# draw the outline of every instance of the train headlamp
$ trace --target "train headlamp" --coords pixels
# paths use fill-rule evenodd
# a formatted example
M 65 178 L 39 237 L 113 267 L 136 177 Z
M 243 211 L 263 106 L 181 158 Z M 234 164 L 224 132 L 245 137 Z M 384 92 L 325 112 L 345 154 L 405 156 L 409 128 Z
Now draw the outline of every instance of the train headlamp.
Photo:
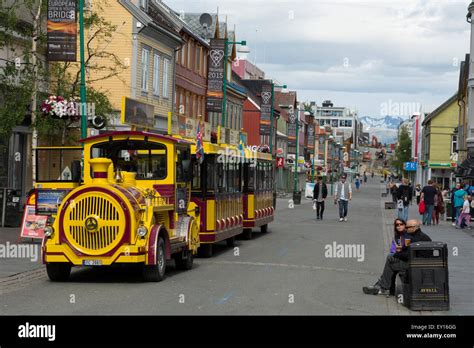
M 44 232 L 45 236 L 50 237 L 53 235 L 54 231 L 53 227 L 51 225 L 47 225 L 46 227 L 45 225 Z
M 138 236 L 143 237 L 147 234 L 148 230 L 147 229 L 144 225 L 142 225 L 138 227 L 137 232 Z

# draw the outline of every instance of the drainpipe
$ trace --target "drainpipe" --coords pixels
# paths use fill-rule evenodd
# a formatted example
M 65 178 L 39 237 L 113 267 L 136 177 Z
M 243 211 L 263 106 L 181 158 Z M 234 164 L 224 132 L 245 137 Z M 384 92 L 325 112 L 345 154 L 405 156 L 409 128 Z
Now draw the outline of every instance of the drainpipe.
M 468 111 L 467 136 L 467 143 L 468 157 L 474 157 L 474 64 L 473 60 L 474 56 L 474 22 L 471 20 L 473 16 L 474 12 L 474 1 L 472 1 L 468 8 L 467 20 L 471 25 L 470 52 L 469 66 L 468 89 Z

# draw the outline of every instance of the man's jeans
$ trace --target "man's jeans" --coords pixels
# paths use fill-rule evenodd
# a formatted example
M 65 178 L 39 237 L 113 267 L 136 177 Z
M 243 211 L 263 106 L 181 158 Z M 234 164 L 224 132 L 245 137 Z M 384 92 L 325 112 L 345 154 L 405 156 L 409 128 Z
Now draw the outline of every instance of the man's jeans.
M 435 205 L 426 205 L 425 208 L 425 213 L 423 216 L 423 224 L 430 225 L 431 225 L 432 217 L 434 206 Z
M 378 282 L 380 286 L 384 289 L 390 289 L 392 285 L 392 281 L 394 280 L 397 273 L 408 270 L 408 263 L 401 260 L 392 256 L 393 255 L 388 255 L 387 257 L 382 275 Z
M 403 206 L 403 208 L 402 209 L 398 209 L 398 217 L 399 219 L 403 219 L 406 222 L 408 219 L 408 212 L 409 206 Z
M 325 201 L 320 201 L 322 202 L 316 202 L 317 208 L 317 217 L 323 218 L 323 214 L 325 209 Z
M 344 218 L 347 216 L 348 210 L 348 200 L 339 199 L 339 214 L 340 218 Z

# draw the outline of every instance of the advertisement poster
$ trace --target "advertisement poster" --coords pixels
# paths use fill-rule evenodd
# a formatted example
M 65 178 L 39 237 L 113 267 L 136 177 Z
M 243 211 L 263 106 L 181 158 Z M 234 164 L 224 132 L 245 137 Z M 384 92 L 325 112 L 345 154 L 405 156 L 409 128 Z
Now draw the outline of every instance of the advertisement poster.
M 43 190 L 37 190 L 36 209 L 36 215 L 47 215 L 56 214 L 58 207 L 61 203 L 63 199 L 67 194 L 70 190 Z
M 122 109 L 121 122 L 125 124 L 132 125 L 145 128 L 154 128 L 154 106 L 149 104 L 144 103 L 127 97 L 123 97 L 122 104 Z
M 262 99 L 261 104 L 260 127 L 260 135 L 269 135 L 270 133 L 271 118 L 272 106 L 272 84 L 269 83 L 262 85 L 261 98 Z
M 44 229 L 46 225 L 47 220 L 47 216 L 40 216 L 35 214 L 35 206 L 31 205 L 26 205 L 25 209 L 21 231 L 21 237 L 26 238 L 37 238 L 42 239 L 44 236 Z
M 75 62 L 77 59 L 76 55 L 77 49 L 77 33 L 76 10 L 76 0 L 48 0 L 47 19 L 47 55 L 49 61 L 71 61 Z
M 206 106 L 206 110 L 209 112 L 222 112 L 223 88 L 225 56 L 225 39 L 211 39 L 208 63 L 208 84 Z
M 291 153 L 295 153 L 296 151 L 296 145 L 297 125 L 297 115 L 293 112 L 289 113 L 289 117 L 287 125 L 288 145 L 288 152 Z

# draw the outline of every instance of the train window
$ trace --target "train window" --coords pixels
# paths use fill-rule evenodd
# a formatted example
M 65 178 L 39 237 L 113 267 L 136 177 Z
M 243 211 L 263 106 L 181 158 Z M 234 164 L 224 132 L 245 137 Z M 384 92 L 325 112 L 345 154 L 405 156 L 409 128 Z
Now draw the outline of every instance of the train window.
M 224 163 L 217 163 L 216 165 L 217 169 L 217 173 L 218 191 L 221 193 L 223 193 L 227 191 L 226 175 L 226 171 L 225 168 L 226 164 Z
M 216 169 L 214 157 L 210 156 L 206 156 L 207 173 L 206 177 L 207 183 L 207 191 L 214 191 L 216 188 Z
M 91 151 L 91 158 L 105 157 L 111 159 L 115 169 L 131 172 L 136 172 L 136 180 L 160 180 L 166 178 L 167 174 L 167 152 L 165 144 L 136 140 L 124 140 L 122 141 L 115 141 L 100 143 L 92 146 Z
M 193 169 L 193 175 L 192 186 L 192 190 L 201 190 L 201 165 L 200 165 L 198 160 L 195 159 L 195 157 L 193 157 L 193 163 L 192 161 Z
M 190 151 L 187 147 L 187 149 L 181 149 L 177 150 L 178 156 L 176 166 L 176 181 L 179 182 L 184 182 L 185 180 L 184 170 L 183 165 L 183 161 L 186 161 L 191 159 Z

